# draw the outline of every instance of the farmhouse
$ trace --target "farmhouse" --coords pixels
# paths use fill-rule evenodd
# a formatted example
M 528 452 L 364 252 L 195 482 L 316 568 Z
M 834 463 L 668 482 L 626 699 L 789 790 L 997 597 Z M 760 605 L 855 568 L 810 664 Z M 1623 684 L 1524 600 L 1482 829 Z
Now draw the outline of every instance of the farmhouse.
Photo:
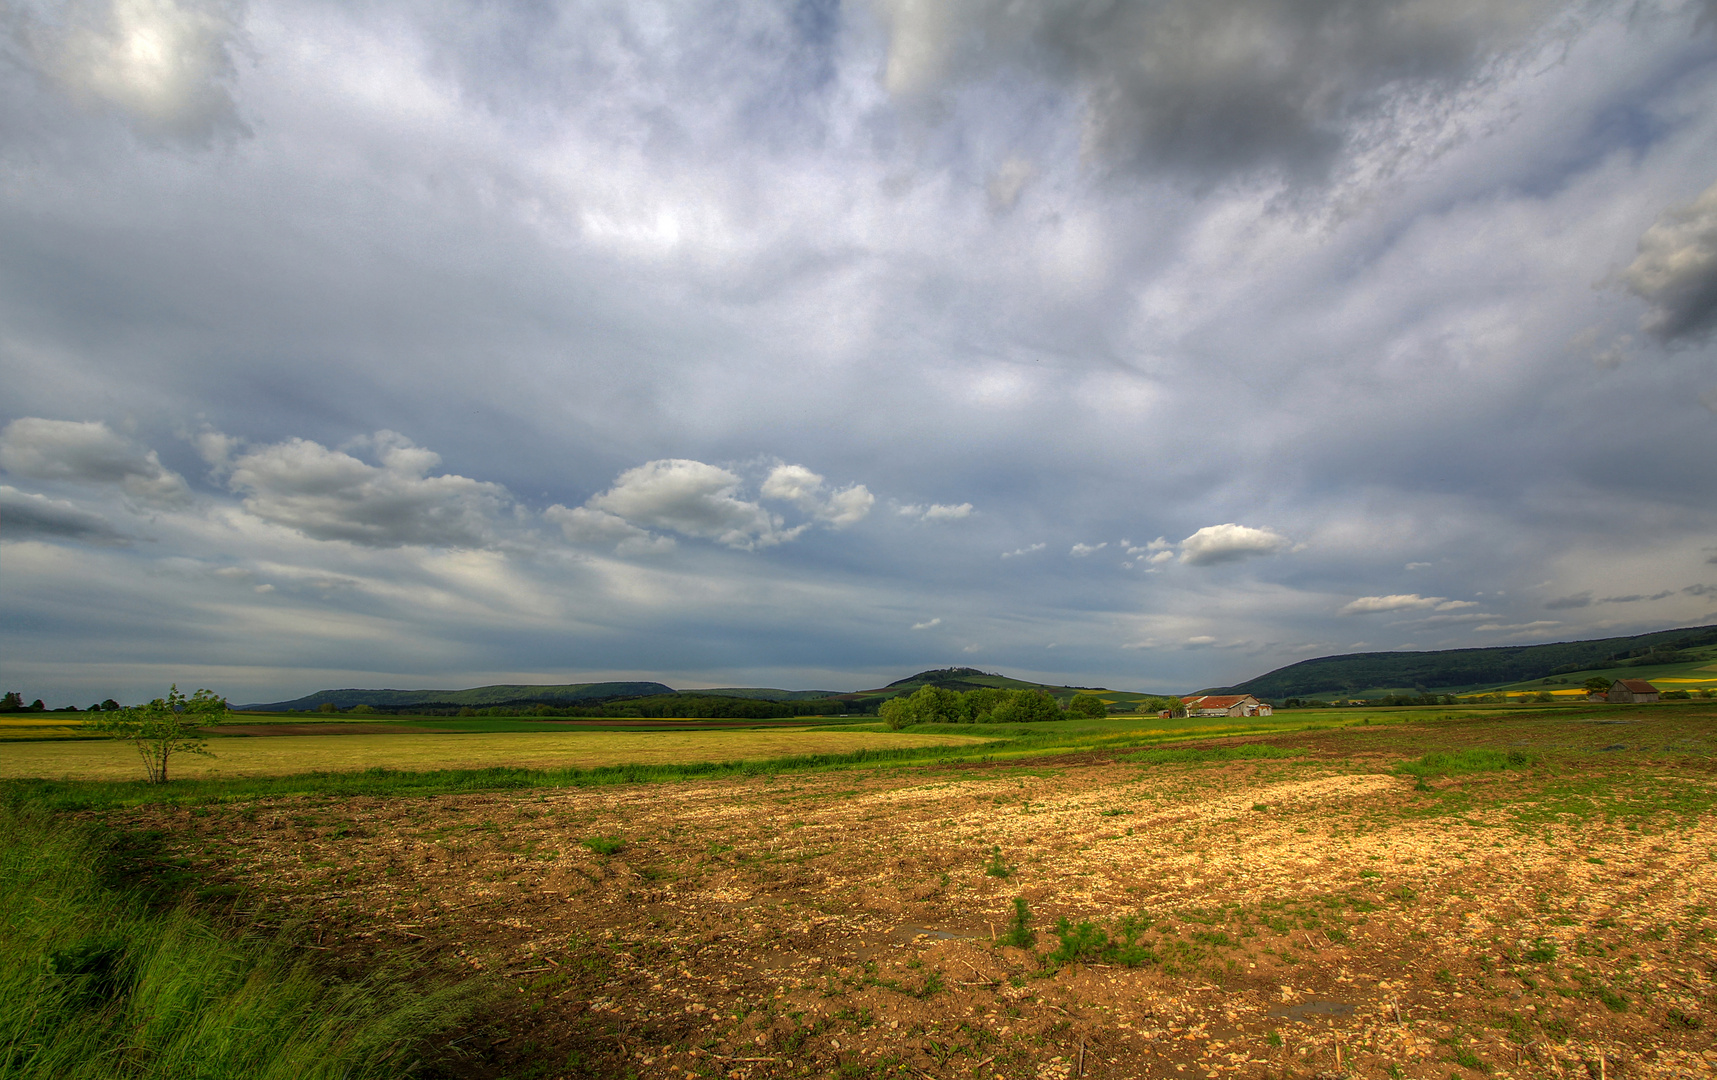
M 1273 714 L 1272 705 L 1260 701 L 1251 695 L 1201 695 L 1182 698 L 1189 717 L 1241 716 L 1268 716 Z
M 1659 701 L 1659 691 L 1649 682 L 1636 679 L 1618 679 L 1612 685 L 1606 697 L 1610 703 L 1646 703 Z

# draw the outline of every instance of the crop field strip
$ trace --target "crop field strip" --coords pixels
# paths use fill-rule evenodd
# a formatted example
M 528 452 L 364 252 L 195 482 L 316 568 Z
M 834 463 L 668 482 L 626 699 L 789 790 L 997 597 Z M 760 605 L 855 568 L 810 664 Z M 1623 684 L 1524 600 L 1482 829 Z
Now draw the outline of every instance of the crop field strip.
M 544 769 L 782 757 L 791 754 L 841 753 L 866 748 L 960 747 L 975 741 L 971 735 L 941 735 L 904 732 L 837 732 L 814 730 L 756 730 L 666 731 L 643 733 L 555 730 L 544 732 L 373 734 L 262 736 L 219 740 L 214 758 L 186 757 L 175 767 L 186 778 L 273 776 L 318 771 L 356 771 L 380 767 L 392 769 L 480 769 L 498 766 Z M 43 777 L 100 780 L 130 779 L 138 774 L 136 754 L 129 746 L 110 740 L 11 742 L 0 755 L 0 778 Z
M 1417 1077 L 1710 1075 L 1711 1041 L 1717 722 L 1710 709 L 1650 708 L 1354 727 L 1148 748 L 619 787 L 406 798 L 316 797 L 109 811 L 111 821 L 158 831 L 257 908 L 312 916 L 325 948 L 360 956 L 395 945 L 436 950 L 512 988 L 516 1010 L 493 1018 L 494 1069 L 547 1076 L 974 1076 L 1032 1077 L 1347 1073 Z M 1006 944 L 1019 898 L 1027 904 L 1026 949 Z

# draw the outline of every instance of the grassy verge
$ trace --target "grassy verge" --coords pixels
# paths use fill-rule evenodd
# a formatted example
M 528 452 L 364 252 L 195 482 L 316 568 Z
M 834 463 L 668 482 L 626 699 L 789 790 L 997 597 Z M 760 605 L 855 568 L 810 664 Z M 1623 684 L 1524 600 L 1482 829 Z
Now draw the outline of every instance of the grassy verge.
M 226 931 L 193 909 L 160 906 L 144 887 L 115 879 L 115 835 L 16 799 L 0 804 L 0 1078 L 198 1078 L 202 1080 L 413 1076 L 424 1039 L 464 1018 L 474 995 L 451 988 L 432 989 L 408 983 L 401 971 L 378 971 L 355 981 L 331 980 L 280 939 Z

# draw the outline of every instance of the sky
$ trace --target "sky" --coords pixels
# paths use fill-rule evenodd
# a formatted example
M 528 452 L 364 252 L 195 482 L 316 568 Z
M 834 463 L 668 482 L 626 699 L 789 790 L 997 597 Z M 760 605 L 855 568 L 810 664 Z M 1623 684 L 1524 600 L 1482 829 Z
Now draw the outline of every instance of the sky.
M 1717 1 L 1339 0 L 810 0 L 755 3 L 13 0 L 0 9 L 0 684 L 55 707 L 205 685 L 240 703 L 340 687 L 430 688 L 648 678 L 674 685 L 859 690 L 935 666 L 965 665 L 1051 683 L 1190 693 L 1318 655 L 1571 640 L 1717 622 Z

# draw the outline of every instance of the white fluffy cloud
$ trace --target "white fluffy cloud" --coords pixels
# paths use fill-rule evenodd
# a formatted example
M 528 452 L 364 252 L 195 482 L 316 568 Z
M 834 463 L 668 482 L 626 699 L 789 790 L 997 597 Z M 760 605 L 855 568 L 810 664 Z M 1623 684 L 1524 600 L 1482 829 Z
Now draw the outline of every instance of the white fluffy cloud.
M 123 544 L 129 542 L 129 538 L 109 524 L 103 517 L 67 501 L 50 499 L 40 494 L 22 492 L 8 485 L 0 485 L 0 537 L 9 540 L 33 537 L 76 540 L 104 544 Z
M 833 528 L 842 528 L 865 519 L 876 499 L 863 484 L 855 484 L 833 491 L 827 489 L 824 477 L 801 465 L 784 464 L 773 468 L 761 487 L 761 496 L 767 499 L 790 502 Z
M 713 541 L 738 550 L 755 550 L 794 540 L 815 522 L 839 530 L 866 518 L 876 499 L 862 483 L 830 490 L 824 477 L 801 465 L 785 464 L 774 466 L 760 486 L 760 498 L 793 504 L 813 519 L 788 528 L 783 518 L 756 502 L 739 496 L 745 480 L 729 469 L 689 459 L 661 459 L 622 472 L 608 490 L 592 497 L 581 507 L 550 506 L 543 515 L 560 526 L 567 539 L 575 543 L 614 544 L 621 554 L 669 550 L 675 542 L 651 530 Z
M 610 489 L 587 500 L 585 506 L 643 530 L 661 530 L 714 541 L 736 549 L 753 550 L 796 539 L 808 525 L 786 528 L 783 519 L 757 503 L 737 497 L 743 478 L 724 468 L 689 459 L 664 459 L 652 461 L 619 474 Z M 809 494 L 810 485 L 806 476 L 788 475 L 777 486 L 777 490 Z
M 896 511 L 899 515 L 925 521 L 948 521 L 959 520 L 970 516 L 974 512 L 973 504 L 967 502 L 959 504 L 907 504 L 899 506 Z
M 1442 597 L 1413 594 L 1392 594 L 1360 597 L 1343 606 L 1337 613 L 1343 615 L 1377 614 L 1394 611 L 1426 609 L 1442 612 L 1456 611 L 1479 606 L 1476 602 L 1453 600 Z
M 181 505 L 189 497 L 184 478 L 163 466 L 155 450 L 146 450 L 99 422 L 60 421 L 26 416 L 10 423 L 0 434 L 0 467 L 16 475 L 39 479 L 116 484 L 137 501 L 159 506 Z
M 1211 565 L 1242 560 L 1250 557 L 1274 554 L 1292 546 L 1289 539 L 1267 528 L 1253 528 L 1231 523 L 1203 527 L 1180 543 L 1181 561 L 1189 565 Z
M 611 514 L 646 530 L 665 530 L 686 536 L 712 540 L 732 548 L 748 550 L 771 546 L 796 538 L 806 526 L 784 528 L 783 519 L 754 502 L 735 497 L 742 483 L 741 477 L 724 468 L 689 459 L 654 460 L 621 473 L 610 489 L 587 500 L 586 507 Z
M 1669 209 L 1640 237 L 1637 257 L 1620 275 L 1627 288 L 1650 305 L 1640 327 L 1662 342 L 1704 339 L 1717 327 L 1717 184 L 1713 184 L 1689 205 Z
M 372 449 L 379 466 L 301 438 L 250 449 L 232 459 L 228 486 L 243 495 L 242 506 L 252 515 L 320 540 L 342 540 L 373 547 L 412 545 L 477 549 L 495 543 L 495 518 L 513 502 L 503 486 L 454 475 L 428 475 L 441 462 L 439 456 L 396 433 L 384 430 L 353 445 Z

